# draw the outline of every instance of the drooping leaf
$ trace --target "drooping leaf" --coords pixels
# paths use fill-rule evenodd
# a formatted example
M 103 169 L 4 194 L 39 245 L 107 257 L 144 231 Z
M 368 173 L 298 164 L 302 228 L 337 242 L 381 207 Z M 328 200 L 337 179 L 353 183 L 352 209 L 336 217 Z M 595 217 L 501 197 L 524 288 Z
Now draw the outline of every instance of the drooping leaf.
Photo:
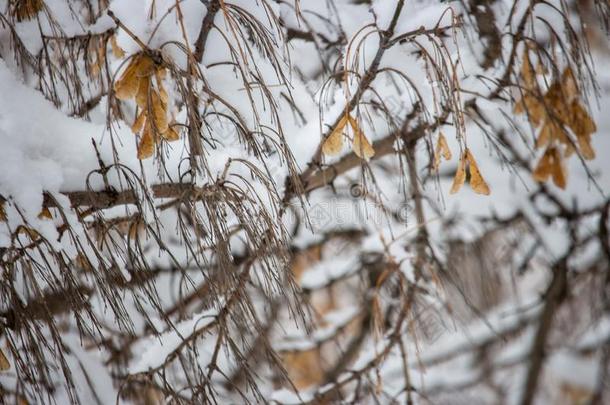
M 6 212 L 4 207 L 5 203 L 5 202 L 0 200 L 0 222 L 3 222 L 7 220 Z
M 43 207 L 41 211 L 38 215 L 38 218 L 41 219 L 51 219 L 53 218 L 51 213 L 50 211 L 47 207 Z
M 162 134 L 163 138 L 168 141 L 175 141 L 180 139 L 180 137 L 179 133 L 176 129 L 176 125 L 174 124 L 170 124 L 167 130 L 163 133 Z
M 552 175 L 554 184 L 560 188 L 565 189 L 567 182 L 567 169 L 561 157 L 560 152 L 558 148 L 553 148 L 553 168 Z
M 160 133 L 164 133 L 168 128 L 168 124 L 167 113 L 163 104 L 157 92 L 153 90 L 151 94 L 151 106 L 154 119 L 155 129 Z
M 136 119 L 131 127 L 132 132 L 135 134 L 139 133 L 142 129 L 145 123 L 146 119 L 146 115 L 145 110 L 141 110 L 136 118 Z
M 331 133 L 324 142 L 322 147 L 322 151 L 325 155 L 330 156 L 335 156 L 341 152 L 343 148 L 343 133 L 348 121 L 346 113 L 339 121 L 336 126 Z
M 435 149 L 434 158 L 434 170 L 438 171 L 440 166 L 441 158 L 442 156 L 446 161 L 451 160 L 452 156 L 451 152 L 449 148 L 444 134 L 440 132 Z
M 562 75 L 562 88 L 564 95 L 569 102 L 579 97 L 579 93 L 577 83 L 575 77 L 571 68 L 567 67 L 564 71 Z
M 466 178 L 466 152 L 461 157 L 458 166 L 453 182 L 452 186 L 450 190 L 450 194 L 454 194 L 458 192 L 465 182 Z
M 140 82 L 140 78 L 137 73 L 137 62 L 138 56 L 135 56 L 130 63 L 118 81 L 115 82 L 114 87 L 115 95 L 118 99 L 123 100 L 127 100 L 131 99 L 137 95 L 139 90 Z
M 11 367 L 9 362 L 8 359 L 0 347 L 0 371 L 6 371 L 10 369 L 10 367 Z
M 536 73 L 531 62 L 528 49 L 525 47 L 523 55 L 523 63 L 521 73 L 521 77 L 523 80 L 525 87 L 529 89 L 534 89 L 536 86 Z
M 141 108 L 146 109 L 148 102 L 148 98 L 150 87 L 150 80 L 148 77 L 144 77 L 139 80 L 139 85 L 137 93 L 135 98 L 137 106 Z
M 551 175 L 553 171 L 553 162 L 554 156 L 551 148 L 547 148 L 547 149 L 539 161 L 537 165 L 532 174 L 534 179 L 539 182 L 546 182 Z
M 537 98 L 530 94 L 525 94 L 515 105 L 514 110 L 513 110 L 515 114 L 527 114 L 528 119 L 534 127 L 538 127 L 543 120 L 545 114 L 545 110 L 544 106 Z
M 118 45 L 117 40 L 115 35 L 112 35 L 110 39 L 112 54 L 118 59 L 123 59 L 125 55 L 125 51 Z
M 471 187 L 476 194 L 490 195 L 490 189 L 486 182 L 482 176 L 479 169 L 475 159 L 470 150 L 466 149 L 466 155 L 469 165 L 470 179 L 470 183 Z
M 153 131 L 149 120 L 146 120 L 138 148 L 138 159 L 142 160 L 152 156 L 154 152 L 155 148 L 155 143 Z
M 360 128 L 356 120 L 349 115 L 348 116 L 348 120 L 352 129 L 354 133 L 354 139 L 352 145 L 352 149 L 356 155 L 362 159 L 367 161 L 374 156 L 375 153 L 374 149 L 368 139 Z

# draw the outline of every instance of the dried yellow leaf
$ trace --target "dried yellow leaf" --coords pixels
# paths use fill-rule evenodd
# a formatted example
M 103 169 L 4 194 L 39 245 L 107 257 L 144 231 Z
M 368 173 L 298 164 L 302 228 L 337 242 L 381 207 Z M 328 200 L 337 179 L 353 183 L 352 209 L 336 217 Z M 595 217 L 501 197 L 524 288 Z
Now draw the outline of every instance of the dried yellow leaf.
M 571 106 L 571 113 L 567 124 L 572 130 L 576 136 L 583 157 L 589 160 L 595 158 L 595 152 L 591 145 L 591 135 L 598 130 L 595 123 L 582 105 L 576 100 L 574 100 Z
M 534 179 L 539 182 L 546 182 L 551 175 L 553 170 L 553 162 L 554 156 L 551 150 L 552 148 L 548 148 L 543 155 L 532 174 Z
M 466 157 L 468 161 L 469 165 L 470 179 L 470 185 L 474 192 L 478 194 L 489 195 L 490 191 L 489 187 L 482 176 L 472 153 L 466 148 Z
M 544 105 L 540 103 L 538 99 L 532 95 L 526 93 L 515 105 L 514 110 L 513 110 L 515 114 L 527 114 L 528 119 L 534 127 L 538 127 L 546 114 Z
M 13 16 L 19 22 L 32 19 L 43 7 L 43 0 L 21 0 L 19 1 L 15 1 L 10 3 L 11 8 L 9 12 L 11 16 Z
M 116 97 L 122 100 L 127 100 L 137 96 L 141 89 L 140 82 L 142 78 L 147 78 L 154 72 L 154 62 L 151 58 L 144 54 L 141 53 L 133 57 L 120 79 L 115 83 L 114 88 Z
M 551 110 L 553 114 L 550 118 L 555 119 L 560 119 L 568 117 L 569 111 L 570 100 L 568 100 L 564 91 L 563 86 L 560 82 L 554 82 L 549 88 L 547 92 L 544 97 L 544 101 Z M 545 116 L 547 113 L 545 109 Z
M 168 99 L 168 95 L 166 91 L 163 87 L 159 85 L 159 95 L 165 109 L 166 108 L 167 108 L 169 97 Z
M 1 348 L 0 350 L 0 371 L 6 371 L 10 369 L 10 367 L 11 367 L 7 357 L 6 356 L 2 350 Z
M 438 171 L 440 166 L 441 158 L 441 155 L 446 161 L 451 160 L 452 156 L 451 152 L 449 148 L 444 134 L 440 132 L 435 149 L 434 158 L 434 170 Z
M 523 56 L 523 63 L 521 73 L 522 78 L 526 88 L 531 89 L 536 88 L 536 75 L 530 59 L 529 57 L 529 53 L 527 48 L 525 48 Z
M 39 214 L 38 213 L 38 218 L 41 219 L 52 219 L 52 215 L 50 211 L 47 207 L 43 207 L 43 208 Z
M 179 140 L 180 136 L 174 125 L 170 125 L 167 130 L 163 133 L 162 134 L 163 138 L 168 141 L 174 141 Z
M 562 77 L 562 89 L 565 96 L 569 101 L 573 100 L 579 96 L 579 93 L 577 83 L 575 77 L 571 68 L 567 67 L 564 71 Z
M 151 94 L 152 113 L 153 113 L 155 128 L 158 132 L 162 133 L 166 132 L 168 128 L 168 124 L 167 113 L 163 104 L 157 92 L 153 90 Z
M 120 59 L 124 58 L 125 54 L 124 50 L 118 45 L 115 34 L 110 39 L 112 53 L 116 58 Z
M 148 98 L 150 86 L 150 79 L 147 77 L 140 78 L 138 91 L 135 99 L 137 104 L 139 108 L 145 109 L 148 103 Z
M 136 65 L 136 74 L 140 77 L 148 77 L 155 73 L 156 69 L 154 61 L 147 55 L 143 53 L 140 53 Z
M 541 148 L 547 145 L 553 141 L 557 141 L 565 145 L 571 145 L 571 142 L 566 132 L 561 124 L 555 121 L 551 120 L 547 120 L 544 125 L 540 133 L 536 143 L 536 148 Z
M 368 139 L 360 128 L 356 120 L 349 115 L 348 116 L 348 120 L 351 127 L 354 133 L 354 137 L 352 145 L 352 149 L 357 156 L 367 161 L 374 156 L 375 152 L 373 148 Z
M 561 153 L 557 147 L 549 147 L 545 152 L 538 164 L 533 173 L 533 178 L 539 182 L 544 182 L 548 180 L 548 178 L 552 176 L 554 184 L 561 188 L 565 189 L 567 182 L 567 170 L 562 160 Z
M 458 166 L 453 182 L 450 192 L 450 194 L 454 194 L 458 192 L 465 182 L 466 178 L 466 152 L 461 157 Z
M 584 159 L 589 160 L 591 160 L 595 158 L 595 151 L 592 146 L 591 144 L 591 140 L 590 136 L 581 136 L 577 138 L 579 147 L 582 155 Z
M 140 78 L 137 73 L 137 61 L 140 57 L 135 56 L 127 67 L 119 80 L 114 84 L 114 88 L 115 94 L 118 99 L 124 100 L 128 100 L 136 96 L 138 92 L 140 83 Z
M 165 68 L 158 68 L 157 70 L 156 68 L 155 75 L 159 86 L 160 86 L 162 81 L 167 75 L 167 69 Z
M 561 157 L 559 149 L 553 148 L 554 159 L 553 160 L 553 170 L 552 175 L 554 184 L 563 189 L 565 189 L 567 182 L 567 170 L 565 165 Z
M 135 134 L 139 133 L 142 129 L 145 123 L 146 119 L 146 117 L 145 110 L 141 110 L 136 119 L 131 127 L 132 132 Z
M 322 147 L 322 151 L 325 155 L 330 156 L 334 156 L 338 154 L 342 151 L 343 147 L 343 132 L 348 122 L 347 113 L 339 121 L 336 126 L 331 133 L 324 142 Z
M 138 159 L 142 160 L 152 156 L 154 152 L 155 148 L 155 142 L 151 125 L 148 119 L 144 126 L 144 130 L 138 146 Z

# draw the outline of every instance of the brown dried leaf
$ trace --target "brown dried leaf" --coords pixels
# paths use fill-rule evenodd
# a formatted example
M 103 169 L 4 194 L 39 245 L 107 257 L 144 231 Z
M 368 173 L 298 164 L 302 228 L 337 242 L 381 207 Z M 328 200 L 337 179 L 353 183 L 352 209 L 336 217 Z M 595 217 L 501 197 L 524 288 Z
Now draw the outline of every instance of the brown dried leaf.
M 571 68 L 567 67 L 564 71 L 562 77 L 562 83 L 563 81 L 562 89 L 565 96 L 570 101 L 578 98 L 579 94 L 577 83 L 575 77 Z
M 168 128 L 168 124 L 167 113 L 163 104 L 157 92 L 153 90 L 151 95 L 152 111 L 154 119 L 155 129 L 160 133 L 166 132 Z
M 140 77 L 150 77 L 156 70 L 155 64 L 153 60 L 146 54 L 140 53 L 139 58 L 136 65 L 136 74 Z
M 136 119 L 131 127 L 132 132 L 135 134 L 139 133 L 142 129 L 146 121 L 146 117 L 145 110 L 140 110 L 140 112 L 136 118 Z
M 450 194 L 454 194 L 458 192 L 463 185 L 466 179 L 466 152 L 461 157 L 458 166 L 450 192 Z
M 124 50 L 118 45 L 115 34 L 110 39 L 112 53 L 117 59 L 121 59 L 124 58 L 125 54 Z
M 343 133 L 346 126 L 348 122 L 347 113 L 339 121 L 337 125 L 330 134 L 324 142 L 322 147 L 322 151 L 325 155 L 330 156 L 334 156 L 338 154 L 342 151 L 343 147 Z
M 159 85 L 159 95 L 165 109 L 166 108 L 167 108 L 169 97 L 168 99 L 168 95 L 166 91 L 163 87 Z
M 571 106 L 571 113 L 569 119 L 568 125 L 576 135 L 581 152 L 584 158 L 589 160 L 595 158 L 595 152 L 592 147 L 590 141 L 592 134 L 598 130 L 595 123 L 582 105 L 576 100 L 574 100 Z
M 530 94 L 525 94 L 523 98 L 516 103 L 513 111 L 516 114 L 527 114 L 528 119 L 534 127 L 538 127 L 545 117 L 546 113 L 544 106 L 537 98 Z
M 4 201 L 0 201 L 0 222 L 3 222 L 7 220 L 6 212 L 4 206 L 5 202 Z
M 9 362 L 8 359 L 0 347 L 0 371 L 6 371 L 10 369 L 10 367 L 11 367 Z
M 553 171 L 553 163 L 554 155 L 552 151 L 555 148 L 549 147 L 545 152 L 536 167 L 532 174 L 534 179 L 539 182 L 546 182 L 551 175 Z
M 140 85 L 140 78 L 137 73 L 137 64 L 138 56 L 135 56 L 130 63 L 124 72 L 121 77 L 114 85 L 115 96 L 121 100 L 127 100 L 131 99 L 137 95 Z
M 151 125 L 148 119 L 144 126 L 144 130 L 140 142 L 138 146 L 138 156 L 137 154 L 138 159 L 142 160 L 152 156 L 154 152 L 155 148 L 155 142 Z
M 521 73 L 522 78 L 526 88 L 530 89 L 534 89 L 536 86 L 536 74 L 532 65 L 527 47 L 524 50 L 523 59 L 523 63 Z
M 569 112 L 570 100 L 567 99 L 567 96 L 564 91 L 563 86 L 560 82 L 554 82 L 550 87 L 544 97 L 544 101 L 553 113 L 550 118 L 555 119 L 562 119 L 568 116 Z M 546 116 L 546 110 L 545 113 Z
M 435 149 L 434 160 L 434 170 L 437 172 L 440 166 L 441 158 L 441 155 L 446 161 L 451 160 L 452 156 L 451 152 L 449 148 L 444 134 L 440 131 Z
M 472 153 L 466 148 L 466 158 L 469 162 L 470 180 L 470 185 L 474 192 L 478 194 L 489 195 L 490 191 L 489 187 L 482 176 Z
M 11 8 L 9 12 L 12 17 L 16 18 L 18 22 L 32 19 L 43 7 L 43 0 L 22 0 L 18 1 L 10 2 Z
M 167 75 L 167 69 L 165 68 L 159 68 L 155 70 L 155 74 L 157 81 L 157 82 L 160 86 L 162 81 Z
M 163 133 L 162 134 L 163 138 L 168 141 L 175 141 L 180 139 L 180 137 L 179 133 L 176 129 L 176 127 L 173 123 L 172 125 L 169 125 L 168 130 Z
M 357 156 L 367 161 L 374 156 L 375 152 L 372 146 L 369 141 L 360 128 L 356 120 L 349 115 L 348 116 L 348 120 L 352 129 L 354 133 L 354 137 L 352 145 L 352 149 Z
M 47 207 L 43 207 L 41 211 L 38 215 L 38 218 L 41 219 L 51 219 L 53 218 L 51 213 L 50 211 Z
M 584 159 L 589 160 L 590 160 L 594 159 L 596 155 L 594 150 L 591 144 L 591 140 L 590 136 L 579 136 L 577 139 L 580 150 L 582 155 Z
M 567 170 L 565 165 L 563 162 L 559 149 L 553 147 L 553 167 L 552 171 L 553 181 L 555 185 L 563 189 L 565 189 L 567 182 Z
M 140 78 L 138 91 L 135 99 L 137 105 L 142 109 L 146 109 L 148 102 L 148 97 L 150 86 L 150 79 L 147 77 Z
M 541 148 L 549 144 L 553 141 L 557 141 L 565 145 L 571 145 L 571 142 L 562 125 L 555 121 L 549 120 L 545 122 L 545 123 L 539 135 L 536 145 L 537 148 Z

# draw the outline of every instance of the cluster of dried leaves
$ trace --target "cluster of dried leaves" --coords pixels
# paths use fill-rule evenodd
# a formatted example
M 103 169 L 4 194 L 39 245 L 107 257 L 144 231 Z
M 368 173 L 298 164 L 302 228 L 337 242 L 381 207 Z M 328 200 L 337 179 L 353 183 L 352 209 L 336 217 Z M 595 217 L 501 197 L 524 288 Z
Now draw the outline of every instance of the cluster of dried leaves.
M 323 142 L 322 150 L 325 155 L 332 156 L 338 155 L 343 151 L 344 145 L 344 138 L 346 135 L 348 124 L 351 129 L 353 135 L 351 139 L 352 145 L 352 151 L 360 158 L 366 161 L 370 160 L 375 154 L 375 150 L 366 136 L 360 127 L 356 119 L 353 118 L 349 112 L 342 115 L 337 124 L 333 129 L 328 137 Z
M 167 75 L 167 69 L 158 64 L 145 52 L 141 52 L 130 57 L 128 66 L 116 82 L 114 88 L 116 97 L 121 100 L 135 100 L 138 110 L 135 121 L 131 128 L 134 134 L 140 134 L 140 140 L 138 146 L 138 159 L 145 159 L 153 155 L 157 144 L 162 140 L 169 141 L 177 141 L 180 137 L 176 125 L 168 110 L 168 95 L 162 83 Z
M 546 182 L 549 178 L 553 178 L 553 183 L 564 190 L 567 183 L 567 171 L 565 159 L 578 151 L 584 159 L 589 160 L 595 158 L 595 152 L 591 144 L 591 135 L 596 132 L 596 125 L 582 103 L 577 81 L 571 68 L 565 68 L 562 74 L 553 81 L 545 92 L 541 91 L 537 75 L 544 76 L 546 70 L 540 62 L 535 70 L 532 64 L 528 47 L 525 47 L 520 77 L 523 83 L 523 96 L 516 104 L 514 110 L 515 114 L 526 114 L 529 121 L 534 128 L 540 128 L 535 145 L 537 149 L 545 149 L 543 154 L 533 172 L 533 178 L 540 182 Z
M 9 0 L 9 14 L 19 22 L 29 20 L 36 16 L 36 14 L 42 10 L 44 5 L 44 0 Z

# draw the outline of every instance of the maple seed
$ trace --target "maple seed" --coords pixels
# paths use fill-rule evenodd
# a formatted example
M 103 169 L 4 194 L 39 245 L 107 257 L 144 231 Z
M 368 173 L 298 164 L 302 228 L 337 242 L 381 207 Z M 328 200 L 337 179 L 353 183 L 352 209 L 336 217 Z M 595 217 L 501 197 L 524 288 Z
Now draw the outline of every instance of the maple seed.
M 454 194 L 458 192 L 466 180 L 466 169 L 468 164 L 468 170 L 470 174 L 470 185 L 474 192 L 478 194 L 489 195 L 490 191 L 489 187 L 481 174 L 475 159 L 470 150 L 466 148 L 460 160 L 452 186 L 449 194 Z
M 345 114 L 339 121 L 337 125 L 330 134 L 324 142 L 322 147 L 322 151 L 325 155 L 330 156 L 335 156 L 339 154 L 343 148 L 343 132 L 346 126 L 348 121 L 348 114 Z
M 469 162 L 470 178 L 470 184 L 473 191 L 478 194 L 489 195 L 490 191 L 489 187 L 483 178 L 479 170 L 474 157 L 468 149 L 466 149 L 467 158 Z
M 450 192 L 451 195 L 457 193 L 465 182 L 466 178 L 466 154 L 464 153 L 460 159 L 458 166 Z
M 50 211 L 47 207 L 43 207 L 41 211 L 38 215 L 38 218 L 41 219 L 53 219 L 52 215 Z
M 135 134 L 139 133 L 142 129 L 146 120 L 146 116 L 144 112 L 144 110 L 142 110 L 138 115 L 131 128 L 132 132 Z
M 446 140 L 443 133 L 441 131 L 435 148 L 434 157 L 434 171 L 438 171 L 441 161 L 441 156 L 447 161 L 451 160 L 452 154 L 449 148 Z
M 151 127 L 150 120 L 146 120 L 140 142 L 138 146 L 138 159 L 142 160 L 147 158 L 153 155 L 155 147 L 155 143 L 153 135 L 153 132 Z
M 152 113 L 153 113 L 155 128 L 161 133 L 167 132 L 168 126 L 167 114 L 166 112 L 161 99 L 156 91 L 153 91 L 151 95 Z
M 162 133 L 163 138 L 168 141 L 174 141 L 179 139 L 180 137 L 178 132 L 175 128 L 175 124 L 171 124 L 168 128 L 166 132 Z
M 565 189 L 567 182 L 567 171 L 561 157 L 561 154 L 558 148 L 552 146 L 547 149 L 533 172 L 533 178 L 539 182 L 546 182 L 551 176 L 555 185 L 563 189 Z
M 0 371 L 6 371 L 10 369 L 10 364 L 7 357 L 6 356 L 2 350 L 1 348 L 0 351 Z
M 32 19 L 43 7 L 43 0 L 19 0 L 21 1 L 11 2 L 11 8 L 9 12 L 11 16 L 17 19 L 18 23 L 19 22 Z
M 373 148 L 368 139 L 358 125 L 357 121 L 348 114 L 348 120 L 351 127 L 354 133 L 354 138 L 352 146 L 352 149 L 357 156 L 367 161 L 376 154 Z
M 113 35 L 110 39 L 111 47 L 113 55 L 118 59 L 122 59 L 125 55 L 125 51 L 119 46 L 117 42 L 116 35 Z

